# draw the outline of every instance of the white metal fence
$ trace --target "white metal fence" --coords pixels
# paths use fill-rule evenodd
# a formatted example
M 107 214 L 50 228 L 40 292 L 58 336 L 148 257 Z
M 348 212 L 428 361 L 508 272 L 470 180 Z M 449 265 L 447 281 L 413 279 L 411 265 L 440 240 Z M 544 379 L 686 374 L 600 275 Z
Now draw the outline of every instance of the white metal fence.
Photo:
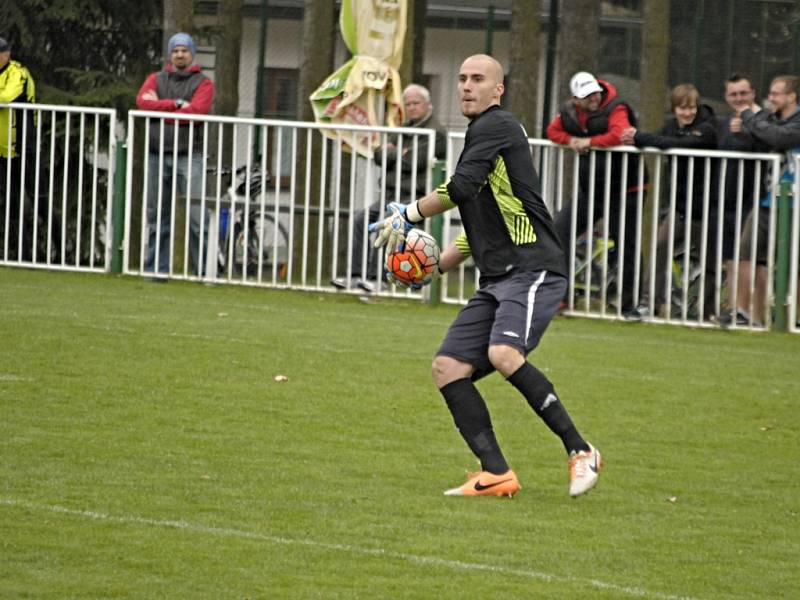
M 777 210 L 774 201 L 768 209 L 757 210 L 766 191 L 777 195 L 781 155 L 711 151 L 639 149 L 628 147 L 592 151 L 585 159 L 588 164 L 582 177 L 578 154 L 545 140 L 529 139 L 533 160 L 539 169 L 543 197 L 556 221 L 564 225 L 570 282 L 564 314 L 710 327 L 720 325 L 757 330 L 768 328 L 773 318 Z M 480 274 L 468 263 L 456 273 L 448 275 L 444 301 L 461 304 L 469 296 Z M 763 264 L 767 279 L 757 279 L 757 268 L 745 274 L 737 267 L 743 260 L 756 264 L 763 258 L 755 255 L 760 242 L 766 246 Z M 447 172 L 451 174 L 465 135 L 449 133 Z M 450 240 L 459 232 L 457 213 L 445 216 L 445 240 Z M 741 250 L 743 238 L 748 237 L 752 225 L 756 235 L 746 255 Z M 768 227 L 759 230 L 758 219 L 768 218 Z M 623 263 L 628 259 L 633 263 L 626 275 Z M 791 247 L 796 251 L 798 236 L 795 230 Z M 759 308 L 758 293 L 763 295 L 763 308 Z M 591 225 L 578 227 L 578 218 Z M 641 309 L 634 315 L 628 313 L 633 307 Z M 747 317 L 736 319 L 737 312 L 743 312 Z M 619 236 L 611 235 L 616 223 Z M 616 181 L 611 169 L 619 171 Z M 753 222 L 745 220 L 752 211 Z
M 430 187 L 435 131 L 425 129 L 343 126 L 325 126 L 309 123 L 192 115 L 182 116 L 180 128 L 170 128 L 174 115 L 134 111 L 129 112 L 124 272 L 154 277 L 323 290 L 341 289 L 363 293 L 361 286 L 381 294 L 402 294 L 382 281 L 382 253 L 372 251 L 366 226 L 381 215 L 388 201 L 410 202 L 412 190 Z M 348 151 L 358 137 L 373 136 L 378 145 L 371 160 Z
M 54 268 L 87 271 L 109 271 L 111 258 L 111 218 L 116 138 L 115 134 L 116 116 L 115 110 L 33 104 L 0 104 L 0 110 L 8 110 L 7 127 L 0 134 L 3 142 L 0 147 L 13 150 L 0 152 L 0 264 L 39 268 Z
M 307 123 L 184 114 L 175 128 L 174 115 L 130 111 L 127 125 L 122 272 L 152 277 L 361 294 L 399 295 L 424 299 L 429 294 L 395 289 L 383 281 L 382 253 L 373 250 L 366 225 L 379 217 L 388 201 L 407 202 L 432 186 L 433 130 L 320 125 Z M 788 331 L 798 332 L 798 273 L 800 269 L 800 182 L 794 181 L 785 241 L 779 240 L 776 202 L 759 209 L 766 193 L 778 196 L 781 156 L 773 154 L 619 148 L 592 152 L 582 160 L 569 149 L 531 138 L 531 155 L 540 175 L 543 198 L 565 233 L 570 285 L 563 310 L 568 315 L 623 319 L 632 305 L 642 308 L 641 321 L 708 327 L 720 325 L 755 330 L 768 329 L 785 302 Z M 100 271 L 111 270 L 115 134 L 114 110 L 20 104 L 7 106 L 21 116 L 3 134 L 8 142 L 17 139 L 18 157 L 0 163 L 0 265 Z M 461 304 L 470 297 L 481 276 L 469 261 L 442 280 L 442 301 Z M 452 173 L 463 143 L 463 133 L 448 134 L 445 175 Z M 371 160 L 348 151 L 358 136 L 373 136 L 378 145 Z M 443 218 L 443 243 L 449 243 L 460 231 L 458 212 L 450 210 Z M 776 268 L 787 270 L 785 297 L 776 298 Z M 783 248 L 786 265 L 775 263 Z M 741 269 L 744 262 L 761 268 Z M 753 244 L 743 243 L 755 232 Z

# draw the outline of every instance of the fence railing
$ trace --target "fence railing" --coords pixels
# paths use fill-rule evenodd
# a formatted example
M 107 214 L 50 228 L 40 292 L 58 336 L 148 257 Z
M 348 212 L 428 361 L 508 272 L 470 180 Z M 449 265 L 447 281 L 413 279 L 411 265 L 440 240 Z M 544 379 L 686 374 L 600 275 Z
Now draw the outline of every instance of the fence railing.
M 768 328 L 773 321 L 777 232 L 776 202 L 760 209 L 766 193 L 778 198 L 781 155 L 712 151 L 639 149 L 624 147 L 593 151 L 584 157 L 546 140 L 530 139 L 532 157 L 540 172 L 542 195 L 555 220 L 567 253 L 570 280 L 564 314 L 711 327 L 721 325 L 757 330 Z M 481 276 L 468 262 L 456 273 L 446 276 L 444 302 L 462 303 Z M 451 132 L 448 136 L 448 176 L 452 171 L 465 135 Z M 458 215 L 446 214 L 444 228 L 447 241 L 459 233 Z M 737 268 L 744 262 L 764 266 L 762 270 Z M 795 231 L 787 247 L 796 248 L 798 237 Z
M 177 127 L 172 113 L 129 112 L 123 166 L 117 177 L 118 196 L 113 204 L 116 151 L 114 110 L 20 104 L 7 105 L 15 116 L 0 137 L 16 144 L 18 156 L 0 163 L 0 265 L 109 272 L 115 255 L 124 273 L 149 277 L 425 299 L 431 294 L 396 289 L 383 281 L 383 253 L 373 250 L 366 225 L 380 216 L 389 201 L 407 202 L 432 187 L 434 130 L 347 126 L 182 114 Z M 570 282 L 563 313 L 583 317 L 630 319 L 633 307 L 643 321 L 705 327 L 723 325 L 757 331 L 776 326 L 797 333 L 800 217 L 797 207 L 800 182 L 780 186 L 781 156 L 772 154 L 622 148 L 595 150 L 582 157 L 544 140 L 530 139 L 531 155 L 540 175 L 542 195 L 565 242 Z M 441 300 L 462 305 L 471 295 L 481 276 L 469 261 L 441 280 Z M 463 143 L 464 133 L 448 134 L 445 177 L 452 173 Z M 448 244 L 461 230 L 457 210 L 443 215 L 442 244 Z M 365 158 L 349 151 L 365 135 L 376 141 L 374 156 Z M 118 208 L 116 237 L 111 238 L 115 203 Z M 768 195 L 782 200 L 761 206 Z
M 181 118 L 182 127 L 171 127 L 175 115 L 130 111 L 128 123 L 128 150 L 124 270 L 128 273 L 216 282 L 327 290 L 337 289 L 363 293 L 362 287 L 379 294 L 407 294 L 387 285 L 382 278 L 382 254 L 371 250 L 367 224 L 380 217 L 388 201 L 408 202 L 420 190 L 430 186 L 435 131 L 426 129 L 344 126 L 322 126 L 311 123 L 192 115 Z M 360 137 L 370 136 L 377 142 L 373 157 L 365 158 L 350 151 Z
M 116 137 L 116 114 L 115 110 L 35 104 L 0 104 L 0 110 L 8 110 L 7 125 L 0 134 L 0 264 L 40 268 L 54 268 L 85 271 L 109 271 L 111 256 L 111 219 Z

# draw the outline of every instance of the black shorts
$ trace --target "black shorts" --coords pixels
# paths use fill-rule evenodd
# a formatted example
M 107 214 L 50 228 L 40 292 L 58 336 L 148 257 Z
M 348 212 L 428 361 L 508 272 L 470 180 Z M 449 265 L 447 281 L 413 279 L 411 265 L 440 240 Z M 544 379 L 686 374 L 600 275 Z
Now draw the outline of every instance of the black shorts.
M 494 368 L 488 359 L 488 347 L 494 344 L 505 344 L 516 347 L 525 357 L 537 346 L 549 323 L 557 312 L 567 288 L 567 280 L 563 276 L 545 271 L 522 271 L 497 279 L 489 281 L 478 290 L 456 317 L 436 355 L 448 356 L 472 365 L 475 369 L 471 379 L 477 380 L 493 372 Z

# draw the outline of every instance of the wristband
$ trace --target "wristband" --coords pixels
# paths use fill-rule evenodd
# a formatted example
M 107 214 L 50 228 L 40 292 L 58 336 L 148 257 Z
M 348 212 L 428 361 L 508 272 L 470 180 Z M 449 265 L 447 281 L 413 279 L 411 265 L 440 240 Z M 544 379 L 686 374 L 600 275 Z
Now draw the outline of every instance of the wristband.
M 408 222 L 414 224 L 423 221 L 425 217 L 420 214 L 419 207 L 419 201 L 414 201 L 408 205 L 406 211 L 405 215 Z

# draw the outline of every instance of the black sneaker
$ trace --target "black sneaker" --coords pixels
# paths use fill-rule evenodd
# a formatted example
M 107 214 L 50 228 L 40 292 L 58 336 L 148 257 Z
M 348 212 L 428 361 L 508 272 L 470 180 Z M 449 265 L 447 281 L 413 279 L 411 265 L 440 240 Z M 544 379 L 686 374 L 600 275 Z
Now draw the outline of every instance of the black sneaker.
M 734 315 L 732 310 L 723 311 L 720 315 L 716 316 L 716 318 L 712 317 L 712 320 L 723 327 L 731 327 L 734 323 L 738 327 L 745 327 L 750 325 L 750 318 L 747 312 L 742 309 L 738 309 Z M 759 320 L 754 319 L 752 325 L 756 327 L 761 327 L 762 325 Z
M 649 307 L 646 305 L 641 305 L 627 312 L 623 315 L 625 319 L 630 322 L 639 322 L 650 317 L 651 313 Z

